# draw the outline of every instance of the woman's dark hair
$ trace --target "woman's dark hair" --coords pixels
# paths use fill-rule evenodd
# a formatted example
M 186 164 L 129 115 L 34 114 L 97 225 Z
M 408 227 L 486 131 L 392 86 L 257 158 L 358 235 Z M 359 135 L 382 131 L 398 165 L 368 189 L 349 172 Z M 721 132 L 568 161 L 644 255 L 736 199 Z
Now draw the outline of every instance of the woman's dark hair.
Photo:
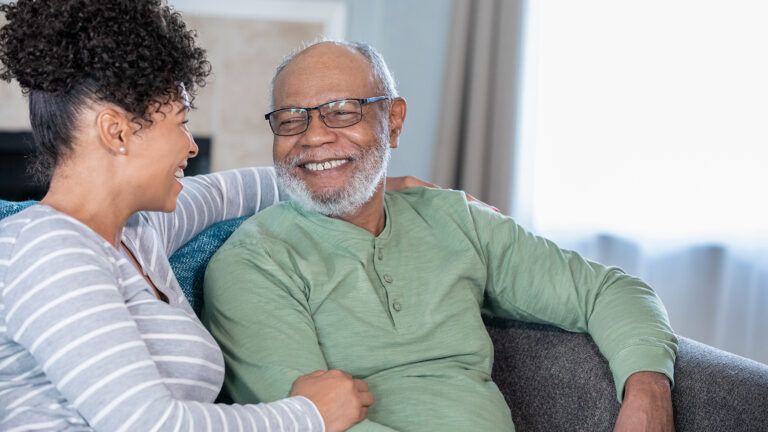
M 183 84 L 190 95 L 194 95 L 198 87 L 203 85 L 211 70 L 204 51 L 195 45 L 195 32 L 187 29 L 179 14 L 160 0 L 19 0 L 0 7 L 8 22 L 0 30 L 0 79 L 7 81 L 16 79 L 29 97 L 30 120 L 38 153 L 31 170 L 41 181 L 49 181 L 52 170 L 72 148 L 77 113 L 91 101 L 101 101 L 115 104 L 132 115 L 132 120 L 142 126 L 151 126 L 151 113 L 179 97 L 179 83 Z

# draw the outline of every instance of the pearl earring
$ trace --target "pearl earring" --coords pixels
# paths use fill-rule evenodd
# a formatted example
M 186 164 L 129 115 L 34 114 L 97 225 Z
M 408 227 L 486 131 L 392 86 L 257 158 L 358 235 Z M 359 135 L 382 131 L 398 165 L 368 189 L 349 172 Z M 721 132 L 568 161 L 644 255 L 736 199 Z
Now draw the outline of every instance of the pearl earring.
M 126 152 L 126 148 L 124 147 L 119 147 L 118 151 L 120 152 L 118 153 L 125 154 Z

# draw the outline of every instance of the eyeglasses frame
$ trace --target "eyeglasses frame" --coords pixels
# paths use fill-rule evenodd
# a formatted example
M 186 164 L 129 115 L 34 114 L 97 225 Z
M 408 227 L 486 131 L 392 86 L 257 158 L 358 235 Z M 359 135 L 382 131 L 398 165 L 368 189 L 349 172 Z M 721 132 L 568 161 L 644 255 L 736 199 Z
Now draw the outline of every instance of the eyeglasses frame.
M 384 100 L 391 100 L 391 97 L 382 95 L 368 98 L 347 98 L 326 102 L 314 107 L 291 107 L 281 108 L 268 113 L 264 117 L 268 122 L 273 133 L 277 136 L 293 136 L 301 134 L 308 130 L 311 119 L 310 111 L 314 110 L 318 110 L 324 106 L 343 101 L 355 101 L 359 103 L 361 111 L 360 119 L 353 123 L 345 126 L 330 126 L 325 121 L 325 117 L 320 113 L 320 118 L 324 125 L 329 128 L 339 129 L 349 127 L 359 123 L 363 119 L 362 110 L 363 106 Z M 307 120 L 305 129 L 299 132 L 286 135 L 283 135 L 276 133 L 269 118 L 275 113 L 284 110 L 304 110 L 307 114 Z

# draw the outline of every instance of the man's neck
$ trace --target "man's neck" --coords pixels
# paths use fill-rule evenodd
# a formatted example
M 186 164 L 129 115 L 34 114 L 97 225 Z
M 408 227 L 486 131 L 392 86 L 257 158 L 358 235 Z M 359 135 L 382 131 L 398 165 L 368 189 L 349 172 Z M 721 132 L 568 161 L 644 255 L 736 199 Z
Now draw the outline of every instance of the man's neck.
M 386 216 L 384 206 L 384 201 L 385 179 L 379 186 L 370 200 L 356 211 L 350 214 L 336 217 L 338 219 L 351 223 L 371 233 L 372 235 L 377 236 L 383 231 L 386 223 Z

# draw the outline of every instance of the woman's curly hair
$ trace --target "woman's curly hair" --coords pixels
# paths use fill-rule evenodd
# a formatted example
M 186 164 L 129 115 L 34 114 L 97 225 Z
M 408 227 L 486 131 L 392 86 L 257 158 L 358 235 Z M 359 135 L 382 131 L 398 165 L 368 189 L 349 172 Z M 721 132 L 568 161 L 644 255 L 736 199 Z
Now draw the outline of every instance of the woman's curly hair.
M 30 118 L 39 154 L 36 172 L 46 177 L 57 163 L 72 147 L 72 132 L 76 113 L 89 99 L 112 103 L 132 114 L 132 120 L 142 125 L 151 125 L 151 114 L 165 104 L 179 98 L 179 84 L 183 84 L 192 97 L 199 86 L 203 86 L 211 70 L 205 51 L 195 45 L 195 32 L 187 29 L 179 14 L 159 0 L 19 0 L 0 7 L 8 22 L 0 30 L 0 79 L 7 81 L 16 79 L 24 92 L 30 95 Z

